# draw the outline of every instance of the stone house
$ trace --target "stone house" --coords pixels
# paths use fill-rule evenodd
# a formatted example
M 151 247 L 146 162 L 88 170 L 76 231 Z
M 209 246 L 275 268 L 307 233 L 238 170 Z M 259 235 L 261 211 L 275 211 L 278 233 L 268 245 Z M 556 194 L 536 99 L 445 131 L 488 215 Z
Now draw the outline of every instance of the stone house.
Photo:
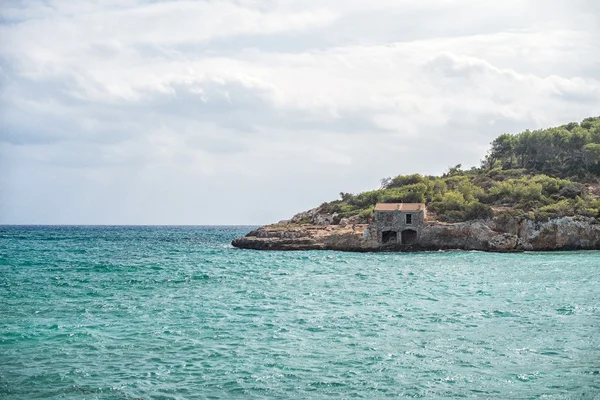
M 404 245 L 410 245 L 418 243 L 419 239 L 426 216 L 426 206 L 422 203 L 379 203 L 375 206 L 373 225 L 375 228 L 378 242 L 383 245 L 399 244 Z

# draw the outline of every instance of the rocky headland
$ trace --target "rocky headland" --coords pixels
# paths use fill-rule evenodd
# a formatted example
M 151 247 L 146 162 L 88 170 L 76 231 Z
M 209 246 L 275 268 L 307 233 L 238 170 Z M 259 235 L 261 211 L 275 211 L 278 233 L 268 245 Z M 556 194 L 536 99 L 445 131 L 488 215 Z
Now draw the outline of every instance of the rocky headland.
M 583 250 L 600 250 L 600 224 L 592 218 L 577 219 L 570 217 L 565 217 L 542 222 L 516 218 L 506 221 L 501 221 L 497 219 L 472 221 L 457 223 L 425 222 L 418 245 L 382 245 L 376 240 L 370 224 L 327 225 L 316 225 L 287 223 L 264 226 L 252 231 L 245 236 L 234 240 L 231 245 L 239 248 L 263 250 L 331 250 L 360 252 L 393 251 L 471 250 L 505 252 L 518 251 Z
M 340 199 L 324 203 L 314 209 L 297 214 L 290 220 L 259 228 L 232 242 L 233 246 L 241 248 L 272 250 L 305 250 L 320 249 L 354 251 L 470 250 L 491 251 L 600 250 L 600 117 L 591 117 L 584 120 L 546 129 L 499 135 L 492 143 L 480 166 L 465 170 L 458 164 L 440 176 L 400 175 L 381 179 L 381 188 L 356 194 L 340 192 Z M 395 216 L 383 213 L 393 211 Z
M 343 219 L 337 224 L 331 224 L 335 216 L 318 214 L 310 214 L 312 210 L 296 215 L 292 220 L 264 226 L 252 231 L 245 236 L 234 240 L 231 245 L 239 248 L 263 250 L 331 250 L 361 252 L 392 251 L 472 250 L 501 252 L 522 251 L 581 250 L 600 250 L 600 225 L 596 219 L 584 217 L 563 217 L 541 222 L 521 217 L 495 218 L 455 223 L 447 223 L 436 221 L 425 221 L 418 243 L 412 245 L 386 244 L 382 245 L 377 240 L 373 225 L 361 222 L 357 219 Z M 310 223 L 299 223 L 306 220 L 310 217 Z

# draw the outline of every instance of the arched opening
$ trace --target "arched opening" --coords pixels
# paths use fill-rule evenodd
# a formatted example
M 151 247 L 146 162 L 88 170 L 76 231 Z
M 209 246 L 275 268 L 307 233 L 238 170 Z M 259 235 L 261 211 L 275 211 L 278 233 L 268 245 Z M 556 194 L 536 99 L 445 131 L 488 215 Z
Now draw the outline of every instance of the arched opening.
M 408 245 L 413 244 L 417 242 L 417 233 L 416 231 L 411 229 L 407 229 L 407 230 L 402 231 L 401 236 L 402 244 Z
M 392 243 L 396 243 L 397 241 L 397 232 L 393 231 L 386 231 L 382 232 L 382 244 Z

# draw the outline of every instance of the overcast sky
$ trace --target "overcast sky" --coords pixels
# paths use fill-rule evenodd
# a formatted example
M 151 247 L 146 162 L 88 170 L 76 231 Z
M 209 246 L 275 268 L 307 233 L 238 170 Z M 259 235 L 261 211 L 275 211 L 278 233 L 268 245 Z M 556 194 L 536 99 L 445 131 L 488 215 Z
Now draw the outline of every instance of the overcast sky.
M 338 197 L 339 191 L 354 192 L 377 188 L 382 177 L 411 173 L 438 174 L 459 163 L 469 167 L 478 164 L 492 139 L 502 133 L 542 128 L 600 115 L 600 2 L 593 0 L 512 0 L 494 1 L 468 0 L 220 0 L 210 1 L 66 0 L 24 1 L 1 0 L 0 27 L 0 223 L 21 224 L 259 224 L 274 222 Z

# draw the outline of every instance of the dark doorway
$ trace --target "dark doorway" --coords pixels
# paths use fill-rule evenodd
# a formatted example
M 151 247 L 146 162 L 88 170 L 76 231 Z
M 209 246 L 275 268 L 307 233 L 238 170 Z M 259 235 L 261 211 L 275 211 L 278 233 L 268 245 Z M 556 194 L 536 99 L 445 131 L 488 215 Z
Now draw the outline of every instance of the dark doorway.
M 417 232 L 413 230 L 409 229 L 410 230 L 406 230 L 402 231 L 401 236 L 402 244 L 408 245 L 416 243 L 417 239 Z
M 386 231 L 382 232 L 382 244 L 392 243 L 396 243 L 397 241 L 397 232 L 393 231 Z

